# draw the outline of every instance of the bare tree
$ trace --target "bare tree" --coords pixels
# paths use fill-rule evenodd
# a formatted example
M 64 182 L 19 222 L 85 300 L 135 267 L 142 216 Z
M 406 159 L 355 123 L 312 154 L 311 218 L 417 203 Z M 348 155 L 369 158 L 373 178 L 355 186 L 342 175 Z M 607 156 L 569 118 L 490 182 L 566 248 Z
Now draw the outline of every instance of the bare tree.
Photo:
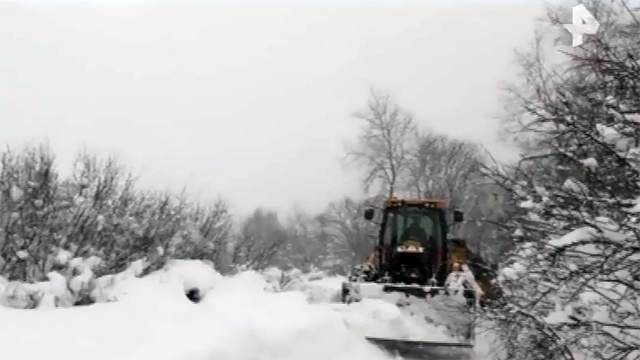
M 276 212 L 256 209 L 252 215 L 244 220 L 236 237 L 235 243 L 233 244 L 232 263 L 236 266 L 254 269 L 263 269 L 270 266 L 281 266 L 286 265 L 281 257 L 282 253 L 286 246 L 287 242 L 287 234 L 286 230 L 279 220 Z
M 364 124 L 356 146 L 348 151 L 347 155 L 365 168 L 366 174 L 364 178 L 364 184 L 367 190 L 376 184 L 380 185 L 389 196 L 393 195 L 400 179 L 407 170 L 409 159 L 409 150 L 417 131 L 412 116 L 403 110 L 391 99 L 390 95 L 371 90 L 370 97 L 366 109 L 355 114 L 356 118 L 363 120 Z
M 509 239 L 499 234 L 496 224 L 505 217 L 507 206 L 503 192 L 481 173 L 480 169 L 484 161 L 480 147 L 472 142 L 451 139 L 446 136 L 427 132 L 419 136 L 415 148 L 411 149 L 407 173 L 402 182 L 405 189 L 417 197 L 446 199 L 450 208 L 463 210 L 467 221 L 460 224 L 452 224 L 451 231 L 453 236 L 464 238 L 475 253 L 491 261 L 498 260 L 508 245 Z
M 448 199 L 450 207 L 462 208 L 465 200 L 468 196 L 467 190 L 473 178 L 479 175 L 478 170 L 480 161 L 479 148 L 473 143 L 450 139 L 446 136 L 427 133 L 418 137 L 416 148 L 412 148 L 407 166 L 406 187 L 414 192 L 417 197 L 440 197 Z
M 328 243 L 323 238 L 323 231 L 320 223 L 317 217 L 310 216 L 303 210 L 296 207 L 288 218 L 286 227 L 288 235 L 287 237 L 288 241 L 286 247 L 286 257 L 290 266 L 307 271 L 314 267 L 318 268 L 322 267 L 328 252 Z
M 353 200 L 347 197 L 341 200 L 331 203 L 326 211 L 319 217 L 319 221 L 323 224 L 329 244 L 331 254 L 348 268 L 365 260 L 366 256 L 371 252 L 374 245 L 376 232 L 374 226 L 363 218 L 364 204 Z

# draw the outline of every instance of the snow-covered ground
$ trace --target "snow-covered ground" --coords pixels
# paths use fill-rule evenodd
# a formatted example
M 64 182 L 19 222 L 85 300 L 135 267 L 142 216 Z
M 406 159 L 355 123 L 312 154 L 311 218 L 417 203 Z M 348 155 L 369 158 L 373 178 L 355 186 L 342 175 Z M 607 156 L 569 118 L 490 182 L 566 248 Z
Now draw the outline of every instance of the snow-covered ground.
M 264 274 L 248 271 L 229 277 L 221 276 L 206 264 L 198 261 L 173 261 L 164 269 L 141 278 L 130 272 L 108 279 L 96 294 L 103 303 L 65 308 L 44 308 L 29 310 L 0 307 L 0 352 L 3 358 L 84 360 L 115 359 L 191 359 L 248 359 L 310 360 L 345 359 L 386 359 L 390 357 L 363 339 L 365 335 L 398 336 L 446 340 L 440 329 L 401 313 L 396 306 L 379 300 L 368 300 L 348 306 L 334 302 L 342 279 L 299 276 L 283 286 L 275 270 Z M 199 288 L 204 295 L 200 303 L 193 303 L 186 298 L 184 289 Z

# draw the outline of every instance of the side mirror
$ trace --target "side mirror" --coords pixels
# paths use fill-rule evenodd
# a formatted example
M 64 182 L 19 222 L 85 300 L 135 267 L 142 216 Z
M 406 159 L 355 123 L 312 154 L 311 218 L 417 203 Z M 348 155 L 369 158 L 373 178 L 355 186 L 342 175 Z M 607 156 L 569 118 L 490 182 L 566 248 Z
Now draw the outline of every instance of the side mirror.
M 458 210 L 454 210 L 453 214 L 453 218 L 455 223 L 459 223 L 464 221 L 464 215 L 462 211 Z
M 375 214 L 375 210 L 372 208 L 366 208 L 364 212 L 364 218 L 369 221 L 373 219 Z

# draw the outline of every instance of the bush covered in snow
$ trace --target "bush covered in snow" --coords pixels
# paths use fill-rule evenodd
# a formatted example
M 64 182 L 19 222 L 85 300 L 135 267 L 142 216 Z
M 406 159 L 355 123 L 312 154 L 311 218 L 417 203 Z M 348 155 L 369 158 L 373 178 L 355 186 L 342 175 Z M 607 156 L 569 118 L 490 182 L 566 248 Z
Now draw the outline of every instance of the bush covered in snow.
M 0 265 L 0 274 L 11 280 L 34 282 L 46 279 L 51 271 L 56 271 L 73 257 L 89 258 L 93 256 L 100 258 L 100 264 L 94 264 L 93 271 L 97 274 L 115 273 L 123 270 L 133 261 L 144 258 L 149 260 L 151 269 L 160 268 L 168 258 L 200 258 L 214 261 L 218 266 L 222 265 L 230 233 L 231 219 L 224 202 L 220 201 L 209 207 L 203 207 L 189 202 L 182 196 L 145 192 L 135 189 L 133 175 L 127 174 L 113 159 L 101 160 L 86 154 L 79 155 L 69 177 L 61 178 L 54 165 L 54 157 L 46 147 L 29 147 L 20 152 L 4 151 L 0 156 Z
M 640 220 L 634 208 L 640 193 L 640 45 L 637 41 L 640 31 L 640 24 L 627 7 L 589 0 L 586 5 L 597 14 L 602 30 L 582 46 L 569 51 L 564 61 L 552 68 L 544 59 L 544 37 L 534 53 L 523 58 L 525 85 L 515 92 L 516 113 L 511 123 L 519 126 L 518 131 L 525 154 L 515 168 L 495 169 L 492 175 L 511 195 L 520 210 L 503 227 L 519 244 L 503 264 L 500 281 L 504 296 L 491 315 L 499 326 L 509 359 L 638 359 L 640 352 Z
M 4 278 L 0 277 L 0 305 L 8 307 L 28 309 L 37 308 L 46 308 L 67 307 L 97 303 L 118 301 L 132 292 L 142 291 L 136 287 L 143 283 L 139 278 L 143 275 L 150 265 L 148 261 L 140 260 L 134 261 L 123 271 L 118 273 L 96 276 L 95 271 L 102 261 L 96 257 L 90 257 L 86 259 L 74 258 L 68 261 L 60 271 L 52 271 L 47 274 L 48 280 L 32 283 L 17 281 L 9 281 Z M 171 281 L 178 284 L 183 294 L 193 301 L 198 302 L 213 286 L 221 277 L 210 262 L 195 260 L 172 260 L 167 261 L 162 268 L 149 273 L 148 277 L 165 281 Z

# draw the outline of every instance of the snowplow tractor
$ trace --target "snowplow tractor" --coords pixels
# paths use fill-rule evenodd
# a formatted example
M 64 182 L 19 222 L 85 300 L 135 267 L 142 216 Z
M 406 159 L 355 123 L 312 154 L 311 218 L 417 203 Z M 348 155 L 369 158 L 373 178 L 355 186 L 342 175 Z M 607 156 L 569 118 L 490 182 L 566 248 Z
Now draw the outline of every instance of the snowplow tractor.
M 355 267 L 342 287 L 341 299 L 348 304 L 370 298 L 380 299 L 394 303 L 405 313 L 423 318 L 426 323 L 444 329 L 450 341 L 431 341 L 400 336 L 387 338 L 375 337 L 367 338 L 371 342 L 392 353 L 407 358 L 452 359 L 464 359 L 471 356 L 474 334 L 474 311 L 483 294 L 467 264 L 471 253 L 462 239 L 448 239 L 448 217 L 452 217 L 453 222 L 462 222 L 464 218 L 460 211 L 448 212 L 445 200 L 423 199 L 406 199 L 388 198 L 378 212 L 372 208 L 365 210 L 364 218 L 379 225 L 377 244 L 365 262 Z

